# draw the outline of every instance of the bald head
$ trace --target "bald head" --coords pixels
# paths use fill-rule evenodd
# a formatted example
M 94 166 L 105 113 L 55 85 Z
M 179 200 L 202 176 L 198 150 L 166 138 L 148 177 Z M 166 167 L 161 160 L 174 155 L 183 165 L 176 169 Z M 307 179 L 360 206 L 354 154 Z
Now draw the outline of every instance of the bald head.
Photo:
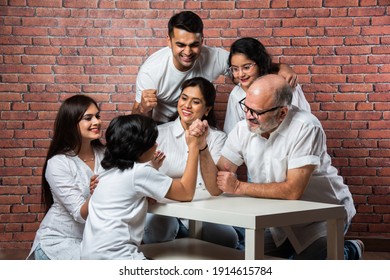
M 265 104 L 259 104 L 260 107 L 266 106 L 283 106 L 290 105 L 292 100 L 292 89 L 283 77 L 278 75 L 273 74 L 269 74 L 260 77 L 256 79 L 248 89 L 248 95 L 249 98 L 253 97 L 260 102 Z

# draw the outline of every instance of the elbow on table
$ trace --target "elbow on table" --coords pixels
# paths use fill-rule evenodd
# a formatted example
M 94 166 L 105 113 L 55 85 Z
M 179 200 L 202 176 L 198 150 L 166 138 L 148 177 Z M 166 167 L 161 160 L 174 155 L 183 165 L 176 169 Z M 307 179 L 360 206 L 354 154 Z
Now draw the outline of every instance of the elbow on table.
M 299 192 L 291 192 L 287 194 L 286 193 L 285 199 L 288 200 L 300 200 L 302 197 L 303 193 Z

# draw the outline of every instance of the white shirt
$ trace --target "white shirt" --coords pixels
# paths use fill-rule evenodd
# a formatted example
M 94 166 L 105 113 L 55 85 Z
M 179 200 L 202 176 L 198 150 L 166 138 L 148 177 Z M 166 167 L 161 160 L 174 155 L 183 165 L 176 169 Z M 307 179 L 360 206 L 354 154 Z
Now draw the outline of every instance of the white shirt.
M 185 131 L 181 124 L 180 119 L 178 118 L 174 121 L 170 122 L 158 126 L 159 134 L 156 142 L 158 143 L 158 149 L 165 153 L 166 157 L 162 165 L 159 170 L 165 174 L 173 178 L 180 178 L 183 176 L 188 156 L 188 147 L 185 138 Z M 207 139 L 208 148 L 215 163 L 217 162 L 221 154 L 220 153 L 226 139 L 226 134 L 223 132 L 209 127 L 209 132 Z M 197 187 L 195 192 L 194 199 L 199 199 L 212 196 L 208 192 L 201 174 L 200 167 L 200 163 L 198 163 Z
M 345 220 L 348 224 L 356 213 L 351 194 L 348 188 L 343 182 L 343 178 L 337 174 L 337 169 L 331 165 L 331 158 L 327 153 L 326 136 L 318 119 L 312 114 L 294 107 L 288 111 L 286 117 L 276 131 L 272 132 L 268 140 L 248 131 L 246 121 L 239 122 L 229 134 L 224 147 L 221 152 L 224 157 L 239 166 L 245 162 L 248 169 L 248 173 L 253 183 L 285 182 L 288 169 L 298 168 L 308 165 L 316 165 L 303 196 L 301 200 L 344 205 L 346 215 Z M 313 223 L 280 228 L 271 228 L 271 232 L 277 246 L 281 245 L 288 237 L 298 254 L 320 237 L 326 236 L 326 223 Z
M 164 198 L 172 183 L 172 179 L 158 171 L 148 164 L 135 163 L 134 168 L 121 171 L 117 168 L 115 168 L 103 171 L 99 176 L 99 183 L 92 196 L 89 203 L 89 214 L 86 222 L 83 239 L 81 246 L 81 258 L 94 260 L 99 259 L 145 259 L 143 253 L 138 251 L 143 235 L 148 204 L 146 196 L 158 200 Z
M 48 160 L 45 176 L 50 186 L 53 197 L 53 203 L 40 225 L 35 237 L 33 245 L 28 258 L 33 258 L 33 253 L 39 243 L 44 252 L 50 259 L 59 260 L 80 259 L 80 245 L 83 233 L 85 221 L 81 216 L 80 211 L 81 207 L 90 195 L 90 179 L 94 174 L 98 174 L 101 169 L 100 163 L 103 158 L 103 149 L 99 150 L 95 149 L 95 168 L 93 172 L 86 163 L 81 160 L 78 156 L 56 155 Z
M 245 119 L 245 113 L 241 108 L 238 102 L 245 98 L 246 94 L 240 85 L 236 85 L 231 92 L 229 96 L 228 102 L 223 129 L 225 133 L 229 134 L 229 133 L 238 122 Z M 299 84 L 293 89 L 293 94 L 292 105 L 293 105 L 301 109 L 306 111 L 311 112 L 310 106 L 305 97 L 301 88 Z
M 201 53 L 191 69 L 184 72 L 180 71 L 174 66 L 172 52 L 169 47 L 163 48 L 150 56 L 141 67 L 137 76 L 136 85 L 136 101 L 141 104 L 142 91 L 146 89 L 157 89 L 158 104 L 153 110 L 152 118 L 159 122 L 167 122 L 177 111 L 177 104 L 181 91 L 180 87 L 184 81 L 191 78 L 200 76 L 212 82 L 220 76 L 226 73 L 228 66 L 227 62 L 229 53 L 224 49 L 206 46 L 202 46 Z

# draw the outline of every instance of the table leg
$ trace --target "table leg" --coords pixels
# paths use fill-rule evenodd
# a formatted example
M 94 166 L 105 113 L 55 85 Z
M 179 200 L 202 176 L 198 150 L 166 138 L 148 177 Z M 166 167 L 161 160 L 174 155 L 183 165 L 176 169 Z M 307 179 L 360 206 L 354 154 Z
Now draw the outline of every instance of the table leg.
M 344 260 L 344 223 L 343 219 L 330 219 L 328 220 L 327 221 L 327 251 L 328 259 Z
M 189 237 L 199 239 L 201 239 L 202 229 L 202 221 L 189 220 Z
M 264 230 L 265 229 L 261 228 L 256 230 L 252 229 L 246 229 L 245 232 L 245 259 L 248 260 L 264 259 Z

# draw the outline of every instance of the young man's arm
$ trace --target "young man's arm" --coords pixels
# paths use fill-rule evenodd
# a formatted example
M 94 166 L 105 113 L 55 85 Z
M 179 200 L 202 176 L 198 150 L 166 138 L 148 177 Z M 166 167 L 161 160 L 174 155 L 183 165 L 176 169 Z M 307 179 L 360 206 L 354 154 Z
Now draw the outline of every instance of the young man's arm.
M 143 90 L 142 93 L 141 104 L 136 101 L 134 102 L 132 110 L 132 114 L 138 114 L 147 116 L 151 117 L 152 113 L 152 109 L 157 106 L 157 98 L 156 93 L 157 91 L 153 89 L 146 89 L 148 90 Z

